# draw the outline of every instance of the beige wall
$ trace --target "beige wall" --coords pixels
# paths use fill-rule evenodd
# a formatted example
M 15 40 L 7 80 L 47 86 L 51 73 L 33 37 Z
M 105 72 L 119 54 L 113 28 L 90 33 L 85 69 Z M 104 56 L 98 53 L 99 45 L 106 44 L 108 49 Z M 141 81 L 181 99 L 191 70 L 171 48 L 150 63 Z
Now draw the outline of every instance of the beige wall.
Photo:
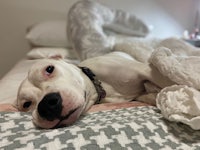
M 24 57 L 30 48 L 25 38 L 26 28 L 32 24 L 43 20 L 58 19 L 65 19 L 67 15 L 67 11 L 76 0 L 15 0 L 0 0 L 0 65 L 0 78 L 19 60 Z M 147 24 L 154 26 L 153 35 L 164 37 L 172 35 L 180 35 L 184 29 L 191 29 L 193 24 L 195 11 L 197 0 L 123 0 L 119 1 L 115 0 L 97 0 L 106 4 L 111 7 L 115 8 L 119 8 L 136 14 L 140 17 L 144 19 Z
M 73 0 L 19 0 L 15 1 L 11 0 L 0 0 L 0 56 L 0 77 L 2 77 L 19 59 L 23 58 L 30 48 L 26 40 L 25 39 L 26 28 L 32 24 L 39 21 L 51 19 L 55 19 L 66 18 L 66 14 L 67 10 L 71 5 L 73 2 Z

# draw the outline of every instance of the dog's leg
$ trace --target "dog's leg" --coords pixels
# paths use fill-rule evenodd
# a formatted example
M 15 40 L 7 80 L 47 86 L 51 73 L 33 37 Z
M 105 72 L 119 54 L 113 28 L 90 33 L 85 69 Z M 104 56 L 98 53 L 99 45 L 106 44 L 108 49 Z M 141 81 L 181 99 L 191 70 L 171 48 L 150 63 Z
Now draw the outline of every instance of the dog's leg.
M 156 98 L 158 93 L 160 92 L 161 88 L 160 88 L 151 82 L 148 81 L 144 83 L 145 91 L 146 91 L 145 94 L 142 95 L 136 98 L 136 100 L 142 102 L 147 103 L 152 105 L 156 105 Z

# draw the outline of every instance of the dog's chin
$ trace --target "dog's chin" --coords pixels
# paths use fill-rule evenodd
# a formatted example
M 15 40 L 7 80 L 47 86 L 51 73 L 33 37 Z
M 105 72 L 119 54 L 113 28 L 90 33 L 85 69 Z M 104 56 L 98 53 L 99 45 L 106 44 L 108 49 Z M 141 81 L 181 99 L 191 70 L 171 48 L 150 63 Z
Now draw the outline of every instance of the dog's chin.
M 71 125 L 77 121 L 80 116 L 82 112 L 82 110 L 83 109 L 79 108 L 73 112 L 70 116 L 65 119 L 65 116 L 62 116 L 62 118 L 55 119 L 52 121 L 47 120 L 39 116 L 38 112 L 35 109 L 32 114 L 33 120 L 34 125 L 37 127 L 45 129 L 50 129 L 62 127 Z M 67 114 L 66 115 L 67 117 Z

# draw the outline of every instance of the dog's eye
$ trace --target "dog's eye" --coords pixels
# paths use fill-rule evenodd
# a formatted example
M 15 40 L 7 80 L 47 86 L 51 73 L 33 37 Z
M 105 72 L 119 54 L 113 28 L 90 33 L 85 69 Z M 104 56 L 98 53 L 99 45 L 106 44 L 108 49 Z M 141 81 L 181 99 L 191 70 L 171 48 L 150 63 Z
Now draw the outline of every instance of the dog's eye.
M 32 101 L 28 101 L 23 104 L 23 108 L 25 108 L 25 109 L 30 107 L 32 103 Z
M 50 74 L 53 73 L 55 67 L 51 65 L 46 68 L 46 73 Z

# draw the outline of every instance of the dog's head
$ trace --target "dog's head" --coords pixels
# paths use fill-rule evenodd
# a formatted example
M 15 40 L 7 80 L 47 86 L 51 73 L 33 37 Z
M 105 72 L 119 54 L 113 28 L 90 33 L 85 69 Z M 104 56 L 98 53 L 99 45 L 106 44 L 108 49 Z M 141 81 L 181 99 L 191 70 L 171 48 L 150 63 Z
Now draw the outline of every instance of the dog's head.
M 69 125 L 75 122 L 79 117 L 84 110 L 86 106 L 87 102 L 86 97 L 86 85 L 82 76 L 82 72 L 79 68 L 72 64 L 67 63 L 61 60 L 45 59 L 32 66 L 29 72 L 27 77 L 20 86 L 18 93 L 17 104 L 20 111 L 33 111 L 33 122 L 38 126 L 44 128 L 53 128 L 59 126 L 65 125 Z

